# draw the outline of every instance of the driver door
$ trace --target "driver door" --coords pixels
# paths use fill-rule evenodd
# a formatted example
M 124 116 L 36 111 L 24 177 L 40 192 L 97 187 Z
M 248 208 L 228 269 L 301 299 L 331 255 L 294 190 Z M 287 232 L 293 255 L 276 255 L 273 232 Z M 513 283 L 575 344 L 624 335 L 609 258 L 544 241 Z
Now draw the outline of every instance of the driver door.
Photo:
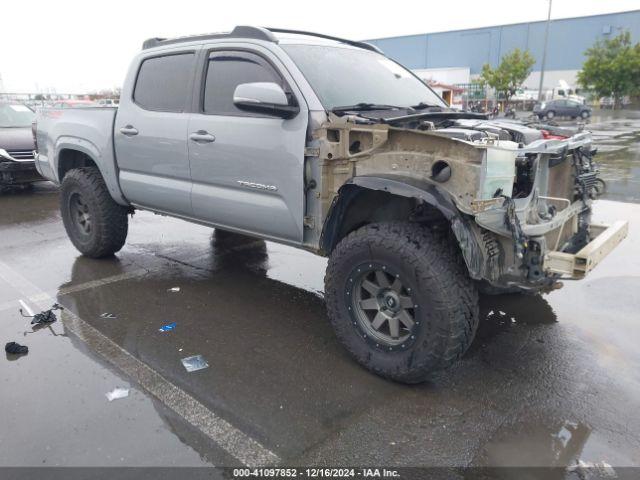
M 276 58 L 266 51 L 260 53 L 243 48 L 205 51 L 205 62 L 196 112 L 192 114 L 188 129 L 188 150 L 193 185 L 191 194 L 194 216 L 198 219 L 222 228 L 272 238 L 287 243 L 298 244 L 302 242 L 304 206 L 303 171 L 308 111 L 299 92 L 295 92 L 301 110 L 294 118 L 286 119 L 267 114 L 244 111 L 237 108 L 233 101 L 234 91 L 239 84 L 255 82 L 276 82 L 286 91 L 291 91 L 291 81 L 285 75 Z

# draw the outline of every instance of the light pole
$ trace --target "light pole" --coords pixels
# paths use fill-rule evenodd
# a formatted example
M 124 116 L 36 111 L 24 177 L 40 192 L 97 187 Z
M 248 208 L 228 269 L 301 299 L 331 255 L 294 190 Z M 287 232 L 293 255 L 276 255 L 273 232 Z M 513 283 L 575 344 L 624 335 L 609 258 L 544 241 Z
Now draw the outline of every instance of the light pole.
M 547 49 L 548 35 L 551 14 L 552 6 L 552 0 L 549 0 L 548 16 L 547 21 L 545 28 L 544 44 L 541 64 L 540 77 L 538 99 L 539 103 L 542 99 L 542 94 L 544 75 L 545 66 Z

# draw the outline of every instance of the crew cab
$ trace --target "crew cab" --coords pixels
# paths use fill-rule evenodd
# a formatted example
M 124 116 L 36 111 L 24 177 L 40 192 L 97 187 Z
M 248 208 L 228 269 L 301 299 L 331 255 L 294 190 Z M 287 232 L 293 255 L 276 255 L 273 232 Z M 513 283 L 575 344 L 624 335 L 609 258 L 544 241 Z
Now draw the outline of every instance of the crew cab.
M 423 81 L 371 45 L 307 32 L 238 26 L 230 33 L 146 41 L 127 73 L 118 108 L 48 109 L 37 114 L 37 168 L 43 176 L 61 185 L 61 215 L 71 241 L 84 255 L 97 258 L 115 254 L 125 243 L 130 213 L 143 209 L 228 231 L 282 243 L 329 257 L 324 283 L 328 316 L 340 341 L 357 361 L 377 374 L 403 382 L 420 382 L 455 362 L 470 345 L 478 324 L 478 290 L 538 293 L 561 287 L 561 277 L 582 278 L 626 236 L 627 224 L 623 221 L 606 226 L 592 224 L 590 217 L 597 173 L 590 133 L 545 125 L 492 121 L 482 114 L 452 110 Z

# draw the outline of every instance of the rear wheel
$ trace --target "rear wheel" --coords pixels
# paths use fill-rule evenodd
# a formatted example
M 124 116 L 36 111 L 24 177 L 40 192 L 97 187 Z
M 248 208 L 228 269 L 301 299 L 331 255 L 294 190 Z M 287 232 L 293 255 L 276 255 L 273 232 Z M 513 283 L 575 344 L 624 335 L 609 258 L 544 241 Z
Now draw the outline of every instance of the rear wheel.
M 582 119 L 586 119 L 590 117 L 590 115 L 589 111 L 585 110 L 586 111 L 582 111 L 580 115 Z
M 329 317 L 339 339 L 354 358 L 365 367 L 381 376 L 408 383 L 424 382 L 434 373 L 448 367 L 461 357 L 471 343 L 478 325 L 478 298 L 475 286 L 469 278 L 458 251 L 447 239 L 417 224 L 403 223 L 382 223 L 368 225 L 351 233 L 338 244 L 330 258 L 325 279 L 325 292 Z
M 61 188 L 61 210 L 64 226 L 71 241 L 78 250 L 87 257 L 99 258 L 111 255 L 121 249 L 125 242 L 128 229 L 127 209 L 114 201 L 111 196 L 98 169 L 93 166 L 70 170 L 64 177 Z

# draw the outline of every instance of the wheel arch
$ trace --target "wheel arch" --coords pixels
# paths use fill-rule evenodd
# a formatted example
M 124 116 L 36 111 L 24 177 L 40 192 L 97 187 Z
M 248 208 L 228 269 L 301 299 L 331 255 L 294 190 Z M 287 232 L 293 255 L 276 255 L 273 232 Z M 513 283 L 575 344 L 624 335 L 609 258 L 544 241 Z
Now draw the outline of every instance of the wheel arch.
M 343 185 L 334 199 L 324 223 L 320 241 L 320 251 L 326 255 L 331 253 L 339 241 L 351 232 L 367 224 L 382 221 L 407 221 L 447 223 L 456 238 L 471 277 L 476 278 L 481 275 L 483 264 L 483 255 L 469 224 L 469 220 L 457 209 L 449 194 L 443 191 L 433 184 L 408 177 L 392 176 L 355 176 Z M 421 213 L 421 218 L 415 218 L 416 209 Z
M 93 158 L 86 152 L 73 148 L 67 148 L 69 147 L 60 149 L 58 154 L 57 171 L 57 175 L 60 182 L 62 181 L 67 172 L 74 168 L 91 167 L 99 168 Z
M 85 141 L 79 141 L 73 137 L 67 139 L 62 139 L 56 144 L 55 167 L 55 174 L 57 175 L 58 183 L 62 183 L 64 177 L 68 171 L 74 168 L 89 167 L 94 167 L 98 169 L 113 199 L 119 204 L 125 206 L 130 206 L 120 189 L 117 178 L 117 172 L 105 167 L 104 162 L 99 161 L 102 157 L 97 147 L 92 143 Z

